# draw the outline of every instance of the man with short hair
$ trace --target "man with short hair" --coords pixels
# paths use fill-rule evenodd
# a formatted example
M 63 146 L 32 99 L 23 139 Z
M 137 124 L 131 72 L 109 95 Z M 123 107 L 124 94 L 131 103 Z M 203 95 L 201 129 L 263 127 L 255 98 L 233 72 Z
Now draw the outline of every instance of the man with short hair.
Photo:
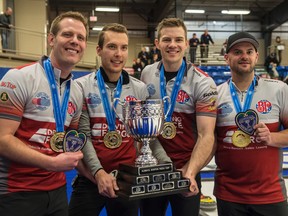
M 7 7 L 6 11 L 2 14 L 0 16 L 0 28 L 1 36 L 2 52 L 6 52 L 8 48 L 9 42 L 10 29 L 14 26 L 11 23 L 11 16 L 13 12 L 12 8 L 11 7 Z
M 9 216 L 35 215 L 40 216 L 68 216 L 68 205 L 66 189 L 66 177 L 64 172 L 75 168 L 83 156 L 82 152 L 66 152 L 64 138 L 70 134 L 69 129 L 74 133 L 77 128 L 82 108 L 82 102 L 83 98 L 79 88 L 72 79 L 71 71 L 81 59 L 86 48 L 88 26 L 86 18 L 78 12 L 67 12 L 60 15 L 53 20 L 48 37 L 48 43 L 51 48 L 50 57 L 44 56 L 37 62 L 10 70 L 2 77 L 0 88 L 0 174 L 0 216 Z
M 149 90 L 150 98 L 155 99 L 163 99 L 168 95 L 171 99 L 171 107 L 166 99 L 164 105 L 166 116 L 163 132 L 158 138 L 163 147 L 177 169 L 181 170 L 184 177 L 190 180 L 189 192 L 182 194 L 177 194 L 151 198 L 143 199 L 142 212 L 144 216 L 155 216 L 164 215 L 169 202 L 171 204 L 173 215 L 190 216 L 199 214 L 201 181 L 200 171 L 211 159 L 213 155 L 214 133 L 216 118 L 216 108 L 217 96 L 216 85 L 212 78 L 184 58 L 185 52 L 189 46 L 187 38 L 187 29 L 183 21 L 178 18 L 165 18 L 158 24 L 157 31 L 157 39 L 154 40 L 157 47 L 161 52 L 162 60 L 151 65 L 146 66 L 142 72 L 141 80 L 145 82 Z
M 254 36 L 246 32 L 239 32 L 229 36 L 225 56 L 226 62 L 230 66 L 232 78 L 217 88 L 219 96 L 216 127 L 217 137 L 217 148 L 215 156 L 215 161 L 217 165 L 215 180 L 214 194 L 217 199 L 217 207 L 219 216 L 229 216 L 233 215 L 242 216 L 258 215 L 265 216 L 277 215 L 278 216 L 288 216 L 287 193 L 284 180 L 282 174 L 282 166 L 283 156 L 281 147 L 288 147 L 288 86 L 281 81 L 262 78 L 255 74 L 255 67 L 259 57 L 258 49 L 260 45 Z M 281 125 L 286 129 L 280 131 Z

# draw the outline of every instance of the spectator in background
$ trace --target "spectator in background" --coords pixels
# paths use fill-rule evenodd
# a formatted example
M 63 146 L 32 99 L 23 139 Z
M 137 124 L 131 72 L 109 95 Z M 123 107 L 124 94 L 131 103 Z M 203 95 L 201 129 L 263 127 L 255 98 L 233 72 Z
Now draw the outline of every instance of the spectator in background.
M 228 39 L 226 39 L 222 46 L 220 53 L 221 56 L 224 56 L 226 52 L 227 43 Z
M 7 7 L 6 11 L 2 14 L 0 16 L 0 28 L 1 36 L 2 52 L 6 52 L 9 47 L 9 41 L 10 29 L 14 26 L 11 23 L 11 16 L 13 12 L 12 8 L 8 7 Z
M 159 49 L 154 45 L 150 51 L 150 64 L 154 63 L 154 62 L 162 60 L 161 59 L 161 54 Z
M 282 53 L 285 48 L 285 46 L 284 42 L 281 41 L 281 37 L 279 36 L 277 36 L 275 40 L 275 52 L 278 56 L 278 59 L 279 63 L 278 63 L 280 66 L 282 59 Z
M 144 67 L 149 64 L 149 53 L 147 52 L 145 47 L 142 47 L 140 52 L 138 54 L 138 59 L 139 57 L 142 63 L 143 63 L 143 67 Z
M 134 77 L 138 79 L 140 79 L 141 73 L 143 69 L 143 66 L 141 61 L 140 58 L 137 58 L 137 59 L 133 61 L 133 63 L 132 67 L 134 71 Z
M 200 42 L 198 38 L 197 37 L 196 33 L 193 33 L 193 37 L 189 40 L 189 44 L 190 48 L 189 51 L 190 55 L 190 59 L 191 63 L 195 63 L 196 59 L 196 56 L 197 48 Z
M 201 44 L 200 48 L 201 58 L 208 58 L 209 48 L 210 41 L 214 46 L 214 42 L 210 34 L 209 35 L 207 28 L 201 36 L 200 44 Z
M 264 65 L 265 65 L 266 70 L 271 78 L 273 79 L 277 79 L 279 78 L 279 74 L 277 70 L 278 69 L 276 69 L 279 64 L 279 62 L 276 57 L 276 54 L 273 52 L 272 52 L 266 57 L 265 61 Z

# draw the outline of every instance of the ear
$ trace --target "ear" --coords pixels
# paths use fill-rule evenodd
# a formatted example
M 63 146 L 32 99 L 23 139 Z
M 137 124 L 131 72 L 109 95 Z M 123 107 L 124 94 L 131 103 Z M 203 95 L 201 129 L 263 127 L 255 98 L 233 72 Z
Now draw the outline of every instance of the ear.
M 96 48 L 96 52 L 99 57 L 100 55 L 100 53 L 102 49 L 101 49 L 99 45 L 97 45 Z
M 225 52 L 224 57 L 226 62 L 228 65 L 228 56 Z
M 49 32 L 48 39 L 48 43 L 50 47 L 53 47 L 54 45 L 55 38 L 54 34 L 50 33 Z
M 157 49 L 159 49 L 159 42 L 157 38 L 154 40 L 154 43 Z

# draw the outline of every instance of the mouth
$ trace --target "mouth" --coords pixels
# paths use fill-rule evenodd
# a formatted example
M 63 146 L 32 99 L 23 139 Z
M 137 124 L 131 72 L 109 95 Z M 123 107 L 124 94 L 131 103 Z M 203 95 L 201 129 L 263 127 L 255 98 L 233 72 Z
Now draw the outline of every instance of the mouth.
M 118 65 L 122 64 L 123 62 L 124 61 L 116 60 L 111 60 L 111 63 Z
M 167 53 L 172 54 L 177 54 L 181 51 L 175 50 L 167 50 Z
M 80 52 L 79 51 L 74 49 L 68 48 L 65 49 L 65 50 L 70 53 L 72 54 L 76 54 Z

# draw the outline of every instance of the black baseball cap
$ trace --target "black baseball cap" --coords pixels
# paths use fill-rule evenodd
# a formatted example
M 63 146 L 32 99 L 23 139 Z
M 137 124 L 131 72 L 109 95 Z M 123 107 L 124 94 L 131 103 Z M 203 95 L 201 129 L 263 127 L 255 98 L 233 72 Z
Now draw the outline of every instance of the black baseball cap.
M 228 53 L 233 46 L 241 42 L 246 42 L 250 43 L 255 47 L 256 51 L 259 46 L 259 44 L 255 37 L 252 35 L 246 32 L 239 32 L 234 34 L 230 36 L 229 36 L 226 49 L 226 53 Z

